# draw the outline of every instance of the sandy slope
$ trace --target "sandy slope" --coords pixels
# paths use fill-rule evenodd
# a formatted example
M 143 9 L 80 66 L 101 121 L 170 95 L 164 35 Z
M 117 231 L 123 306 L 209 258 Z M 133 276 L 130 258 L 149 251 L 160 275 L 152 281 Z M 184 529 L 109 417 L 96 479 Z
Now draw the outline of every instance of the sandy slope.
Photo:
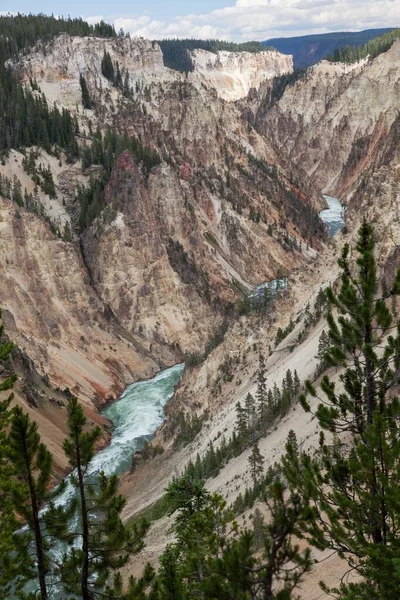
M 229 403 L 204 425 L 200 435 L 189 445 L 174 454 L 167 450 L 164 454 L 134 474 L 125 475 L 122 490 L 128 498 L 124 516 L 128 519 L 160 497 L 167 483 L 173 475 L 180 473 L 189 459 L 205 452 L 210 440 L 216 448 L 224 435 L 228 438 L 233 430 L 236 418 L 235 405 L 238 400 L 243 400 L 247 392 L 255 393 L 254 372 L 257 366 L 257 354 L 249 359 L 254 364 L 249 377 L 242 385 L 229 390 Z M 291 352 L 288 348 L 297 336 L 300 325 L 284 340 L 267 360 L 267 386 L 272 386 L 275 381 L 280 384 L 287 370 L 297 371 L 302 382 L 313 375 L 317 362 L 316 357 L 320 335 L 326 324 L 321 320 L 309 333 L 304 341 Z M 265 459 L 265 466 L 273 465 L 281 456 L 288 433 L 291 429 L 295 431 L 300 443 L 306 448 L 316 447 L 318 433 L 315 419 L 297 404 L 290 411 L 258 444 Z M 338 271 L 336 263 L 339 242 L 333 243 L 324 258 L 320 258 L 305 272 L 296 276 L 290 293 L 293 309 L 292 316 L 302 313 L 306 304 L 312 302 L 319 287 L 311 284 L 316 280 L 324 286 L 336 279 Z M 251 483 L 248 463 L 249 449 L 229 462 L 221 471 L 217 477 L 208 481 L 207 486 L 211 491 L 220 493 L 230 502 Z M 167 542 L 171 541 L 170 519 L 163 519 L 153 524 L 147 539 L 145 550 L 126 569 L 126 573 L 139 574 L 143 564 L 149 559 L 153 563 Z M 318 582 L 328 571 L 332 579 L 330 583 L 344 570 L 336 558 L 327 559 L 323 562 L 315 567 L 315 572 L 306 580 L 303 598 L 309 600 L 321 598 Z M 272 331 L 267 328 L 258 334 L 257 338 L 263 335 L 268 341 L 281 322 L 279 318 Z
M 167 462 L 161 457 L 146 468 L 147 485 L 141 479 L 131 475 L 126 477 L 123 487 L 125 493 L 129 490 L 127 506 L 125 512 L 125 518 L 132 517 L 138 509 L 142 508 L 157 498 L 171 477 L 180 472 L 187 460 L 195 457 L 197 452 L 203 453 L 211 439 L 216 447 L 222 437 L 217 437 L 222 430 L 228 437 L 232 431 L 236 416 L 233 402 L 204 427 L 201 438 L 174 455 Z M 318 432 L 315 419 L 297 404 L 290 411 L 259 443 L 260 450 L 264 457 L 266 468 L 279 459 L 283 451 L 288 432 L 293 429 L 304 448 L 315 448 L 318 443 Z M 275 353 L 268 362 L 268 373 L 267 386 L 276 381 L 281 381 L 287 369 L 297 370 L 302 380 L 312 375 L 316 366 L 316 355 L 319 337 L 325 323 L 320 322 L 310 333 L 307 339 L 291 353 L 284 351 Z M 210 491 L 220 493 L 231 503 L 239 493 L 251 484 L 248 461 L 250 449 L 238 457 L 230 461 L 214 479 L 208 480 L 207 486 Z M 337 583 L 344 571 L 344 565 L 337 557 L 316 553 L 315 558 L 323 561 L 318 563 L 302 587 L 302 599 L 313 600 L 328 598 L 319 590 L 318 582 L 322 579 L 333 585 Z M 134 559 L 126 569 L 126 573 L 138 575 L 142 567 L 148 560 L 154 563 L 166 544 L 172 541 L 170 529 L 172 520 L 165 518 L 153 524 L 147 539 L 145 548 L 140 557 Z M 249 525 L 249 516 L 254 511 L 247 511 L 240 522 Z M 256 386 L 250 385 L 247 390 L 254 392 Z
M 180 473 L 189 459 L 194 459 L 197 453 L 204 454 L 211 439 L 215 447 L 221 442 L 222 434 L 229 437 L 232 432 L 236 418 L 235 405 L 238 400 L 243 400 L 247 393 L 255 391 L 254 373 L 257 366 L 257 353 L 249 359 L 253 366 L 243 384 L 226 390 L 228 403 L 203 426 L 201 433 L 191 444 L 174 453 L 169 450 L 134 474 L 126 475 L 121 490 L 129 497 L 124 515 L 128 519 L 160 497 L 167 483 L 172 476 Z M 331 244 L 324 256 L 319 257 L 309 268 L 293 277 L 289 297 L 284 300 L 284 312 L 287 318 L 302 314 L 308 302 L 312 305 L 319 287 L 335 283 L 339 272 L 337 262 L 342 244 L 346 241 L 352 243 L 355 233 L 340 235 Z M 297 370 L 301 381 L 313 376 L 317 362 L 316 356 L 319 338 L 326 323 L 322 320 L 310 330 L 305 340 L 291 352 L 288 348 L 296 337 L 300 325 L 287 337 L 267 360 L 267 387 L 275 382 L 280 383 L 287 369 Z M 279 459 L 283 451 L 288 432 L 294 430 L 301 445 L 306 449 L 317 448 L 319 431 L 316 420 L 312 415 L 304 412 L 300 405 L 296 404 L 289 412 L 258 444 L 264 457 L 266 468 Z M 316 563 L 314 569 L 305 579 L 300 591 L 301 600 L 324 600 L 328 598 L 319 588 L 319 581 L 323 580 L 329 585 L 339 585 L 342 577 L 350 578 L 353 574 L 347 574 L 347 564 L 339 559 L 336 554 L 314 552 Z M 249 449 L 240 456 L 230 461 L 214 479 L 208 480 L 207 486 L 210 491 L 221 493 L 230 502 L 251 483 L 248 463 Z M 149 560 L 155 565 L 158 555 L 171 540 L 171 519 L 164 518 L 154 523 L 150 530 L 144 551 L 125 568 L 126 574 L 140 574 L 141 568 Z M 278 326 L 284 324 L 284 316 L 278 314 L 275 324 L 261 326 L 254 339 L 272 339 Z M 241 522 L 249 525 L 250 510 L 243 515 Z M 339 374 L 332 369 L 329 377 L 337 381 Z M 207 360 L 215 363 L 218 350 Z M 313 401 L 312 408 L 316 408 L 317 401 Z M 288 303 L 293 309 L 288 313 Z

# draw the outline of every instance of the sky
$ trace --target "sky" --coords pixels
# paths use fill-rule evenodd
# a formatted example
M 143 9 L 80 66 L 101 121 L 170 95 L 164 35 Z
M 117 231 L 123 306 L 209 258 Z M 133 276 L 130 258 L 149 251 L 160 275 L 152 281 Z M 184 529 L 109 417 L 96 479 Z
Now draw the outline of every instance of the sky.
M 56 0 L 36 0 L 34 7 L 31 0 L 0 0 L 0 12 L 14 11 L 79 16 L 93 23 L 102 19 L 114 24 L 117 30 L 122 28 L 132 34 L 152 39 L 176 37 L 216 38 L 240 42 L 250 40 L 263 40 L 274 37 L 282 37 L 339 31 L 357 31 L 370 28 L 400 26 L 400 0 L 139 0 L 84 0 L 71 0 L 67 3 Z

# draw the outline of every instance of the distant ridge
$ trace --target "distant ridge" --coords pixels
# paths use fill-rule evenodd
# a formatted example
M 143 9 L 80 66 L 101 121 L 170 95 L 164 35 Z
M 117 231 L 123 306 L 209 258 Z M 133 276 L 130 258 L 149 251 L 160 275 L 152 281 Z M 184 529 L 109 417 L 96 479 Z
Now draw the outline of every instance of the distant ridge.
M 303 68 L 315 64 L 336 50 L 348 45 L 353 46 L 363 45 L 373 38 L 384 34 L 392 30 L 394 26 L 390 28 L 371 29 L 358 32 L 338 32 L 323 34 L 318 34 L 295 37 L 269 39 L 262 43 L 268 46 L 273 46 L 280 52 L 293 55 L 295 68 Z

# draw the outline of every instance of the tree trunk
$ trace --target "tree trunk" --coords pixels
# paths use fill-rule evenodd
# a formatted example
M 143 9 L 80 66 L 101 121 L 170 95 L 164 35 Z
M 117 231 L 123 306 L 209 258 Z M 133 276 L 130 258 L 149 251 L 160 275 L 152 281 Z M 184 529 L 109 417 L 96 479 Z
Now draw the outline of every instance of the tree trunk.
M 376 394 L 374 377 L 373 370 L 373 365 L 371 360 L 369 356 L 364 352 L 365 360 L 365 369 L 367 401 L 367 423 L 368 425 L 372 424 L 373 420 L 373 416 L 376 406 Z M 365 325 L 364 338 L 364 344 L 372 345 L 372 331 L 371 320 Z
M 373 422 L 374 414 L 376 406 L 376 393 L 372 362 L 369 356 L 364 351 L 365 361 L 366 393 L 367 415 L 367 426 L 371 426 Z M 373 528 L 372 533 L 373 542 L 376 544 L 383 544 L 383 536 L 380 523 L 373 522 L 372 525 Z M 372 474 L 371 495 L 372 497 L 376 498 L 380 491 L 377 481 L 375 459 L 374 459 L 372 468 L 373 470 Z M 364 344 L 372 345 L 372 328 L 371 319 L 370 317 L 364 328 Z M 372 513 L 372 519 L 376 521 Z
M 47 600 L 48 598 L 46 580 L 46 573 L 45 556 L 43 548 L 43 540 L 40 526 L 39 513 L 37 505 L 36 493 L 32 475 L 31 465 L 28 456 L 28 451 L 25 442 L 25 438 L 22 436 L 23 449 L 27 471 L 29 494 L 30 492 L 31 505 L 34 531 L 37 562 L 37 568 L 40 590 L 41 600 Z
M 91 595 L 89 589 L 89 527 L 87 509 L 86 499 L 82 469 L 79 441 L 77 435 L 75 439 L 76 447 L 76 457 L 78 477 L 80 498 L 81 502 L 82 532 L 82 544 L 83 560 L 81 578 L 81 586 L 82 600 L 91 600 Z

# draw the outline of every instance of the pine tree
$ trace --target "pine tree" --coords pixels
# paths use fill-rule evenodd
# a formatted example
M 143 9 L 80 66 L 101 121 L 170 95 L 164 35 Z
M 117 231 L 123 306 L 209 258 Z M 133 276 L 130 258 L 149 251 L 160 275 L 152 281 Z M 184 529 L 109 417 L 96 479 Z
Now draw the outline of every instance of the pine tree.
M 52 173 L 49 166 L 45 169 L 41 167 L 39 169 L 40 174 L 43 178 L 43 182 L 41 186 L 45 194 L 48 194 L 52 198 L 56 198 L 56 194 L 54 181 Z
M 35 576 L 35 569 L 39 585 L 41 600 L 49 598 L 47 579 L 50 569 L 50 565 L 48 553 L 49 546 L 43 529 L 44 522 L 39 513 L 48 494 L 47 489 L 50 483 L 52 460 L 51 454 L 41 442 L 36 423 L 31 421 L 28 415 L 23 413 L 21 407 L 14 407 L 12 416 L 10 432 L 6 443 L 7 449 L 7 457 L 13 466 L 13 478 L 15 482 L 11 487 L 11 495 L 14 509 L 16 514 L 23 518 L 32 534 L 34 549 L 32 554 L 24 552 L 23 548 L 30 544 L 31 536 L 26 534 L 16 535 L 16 539 L 21 542 L 17 547 L 19 551 L 12 560 L 19 563 L 19 578 L 22 572 L 26 581 Z
M 275 417 L 280 414 L 281 400 L 281 392 L 279 388 L 276 383 L 275 381 L 274 384 L 273 389 L 274 409 L 274 417 Z
M 152 600 L 183 600 L 194 598 L 219 597 L 214 595 L 209 596 L 210 587 L 217 576 L 214 561 L 221 553 L 225 538 L 228 524 L 232 522 L 233 516 L 232 511 L 227 510 L 225 501 L 218 495 L 209 495 L 202 482 L 188 480 L 185 476 L 174 480 L 167 488 L 167 500 L 170 504 L 170 513 L 176 513 L 176 523 L 174 531 L 177 542 L 167 547 L 160 560 L 161 569 L 154 584 L 151 596 Z
M 56 572 L 56 567 L 51 554 L 53 540 L 67 540 L 69 534 L 67 529 L 69 514 L 60 506 L 55 506 L 53 500 L 63 487 L 57 488 L 54 492 L 50 492 L 52 460 L 51 454 L 40 440 L 37 425 L 17 406 L 12 411 L 9 431 L 4 444 L 4 455 L 8 468 L 8 480 L 6 484 L 0 481 L 0 487 L 6 495 L 11 511 L 9 515 L 13 530 L 10 540 L 12 545 L 2 556 L 0 562 L 1 584 L 13 590 L 13 596 L 26 600 L 26 583 L 30 588 L 30 593 L 43 600 L 49 598 L 50 580 Z M 21 518 L 25 526 L 21 530 Z
M 92 164 L 92 152 L 90 147 L 86 146 L 83 148 L 82 155 L 82 170 L 84 171 L 89 168 Z
M 290 407 L 291 403 L 291 397 L 289 392 L 285 385 L 283 385 L 282 388 L 281 400 L 280 405 L 280 411 L 279 413 L 280 417 L 284 417 L 287 413 Z
M 269 389 L 267 394 L 268 412 L 268 419 L 269 421 L 273 419 L 275 415 L 274 406 L 274 397 L 273 393 L 271 389 Z
M 236 407 L 236 419 L 235 428 L 240 442 L 243 442 L 247 438 L 248 430 L 247 417 L 245 409 L 242 406 L 240 402 L 237 402 Z
M 259 366 L 257 374 L 257 382 L 256 399 L 258 404 L 257 407 L 258 417 L 261 427 L 265 426 L 268 416 L 268 410 L 267 393 L 265 371 L 266 373 L 265 358 L 260 351 L 259 358 Z
M 198 454 L 197 452 L 195 464 L 195 468 L 196 478 L 201 480 L 202 478 L 203 480 L 203 467 L 199 452 Z
M 285 378 L 283 382 L 283 387 L 286 387 L 287 390 L 289 395 L 290 399 L 292 399 L 294 395 L 294 382 L 292 374 L 289 368 L 286 373 Z
M 263 473 L 264 459 L 261 454 L 257 442 L 253 446 L 252 451 L 250 455 L 248 460 L 250 467 L 251 474 L 253 482 L 253 487 L 256 487 Z
M 321 460 L 302 454 L 299 460 L 293 455 L 293 464 L 297 463 L 297 472 L 291 468 L 290 478 L 298 483 L 300 475 L 305 495 L 311 493 L 317 509 L 314 523 L 307 528 L 311 541 L 320 548 L 335 549 L 361 577 L 361 583 L 343 584 L 331 593 L 345 600 L 390 600 L 400 595 L 400 572 L 394 568 L 400 552 L 400 437 L 398 433 L 400 422 L 400 402 L 390 389 L 400 384 L 400 324 L 394 325 L 394 319 L 388 307 L 388 297 L 400 293 L 400 269 L 390 290 L 382 297 L 379 293 L 372 227 L 365 221 L 359 231 L 356 249 L 358 255 L 355 270 L 350 268 L 349 245 L 345 246 L 339 261 L 341 272 L 341 287 L 337 296 L 331 288 L 326 292 L 331 305 L 337 308 L 339 315 L 336 320 L 330 311 L 327 317 L 332 345 L 326 356 L 329 363 L 345 369 L 340 377 L 344 390 L 337 390 L 335 384 L 326 375 L 322 381 L 321 388 L 327 398 L 318 407 L 316 413 L 320 426 L 333 434 L 333 443 L 328 445 L 321 431 Z M 345 453 L 336 435 L 342 431 L 351 436 L 350 449 Z M 308 393 L 317 398 L 317 390 L 307 381 Z M 301 400 L 306 410 L 312 410 L 304 395 Z
M 212 442 L 211 440 L 206 456 L 205 465 L 204 465 L 207 476 L 215 476 L 219 470 L 219 466 L 217 456 Z
M 64 450 L 74 471 L 71 477 L 78 494 L 77 510 L 79 519 L 78 539 L 82 541 L 78 548 L 74 548 L 65 555 L 61 569 L 61 577 L 67 592 L 80 595 L 83 600 L 92 600 L 98 596 L 102 596 L 108 580 L 112 572 L 122 567 L 133 553 L 137 553 L 143 547 L 143 539 L 148 526 L 144 520 L 128 530 L 121 520 L 120 515 L 125 503 L 125 498 L 118 493 L 118 479 L 116 475 L 108 477 L 102 472 L 93 480 L 88 476 L 88 466 L 94 455 L 96 442 L 100 439 L 101 431 L 98 427 L 89 430 L 84 412 L 76 397 L 68 399 L 68 436 L 64 442 Z
M 252 394 L 248 393 L 245 399 L 245 406 L 244 408 L 247 421 L 247 430 L 251 440 L 255 439 L 256 430 L 257 426 L 257 415 L 256 406 L 254 398 Z
M 23 207 L 24 203 L 22 193 L 22 188 L 21 183 L 15 174 L 14 178 L 12 199 L 18 206 Z
M 252 520 L 254 535 L 254 547 L 257 552 L 262 546 L 264 541 L 264 518 L 259 508 L 256 508 L 252 516 Z
M 89 109 L 93 108 L 93 102 L 90 95 L 87 85 L 85 77 L 81 73 L 80 76 L 80 82 L 82 97 L 82 102 L 83 106 L 85 109 Z
M 121 72 L 119 67 L 119 63 L 117 61 L 116 66 L 115 85 L 118 89 L 122 89 L 123 88 L 122 77 Z
M 101 69 L 103 76 L 113 83 L 114 83 L 114 69 L 111 57 L 109 53 L 105 50 L 104 51 L 104 52 L 101 64 Z
M 218 575 L 212 581 L 214 594 L 209 598 L 234 598 L 238 600 L 291 600 L 293 592 L 299 585 L 305 573 L 311 570 L 313 562 L 309 548 L 302 552 L 295 540 L 302 536 L 302 530 L 310 518 L 311 510 L 306 497 L 301 498 L 299 494 L 289 493 L 284 483 L 276 478 L 274 482 L 268 486 L 264 494 L 264 500 L 269 514 L 266 525 L 261 525 L 262 552 L 254 555 L 254 532 L 246 530 L 225 540 L 221 557 L 214 561 Z
M 131 92 L 129 82 L 129 73 L 127 70 L 125 73 L 123 88 L 123 93 L 125 97 L 129 98 L 131 94 Z
M 13 398 L 12 392 L 0 401 L 0 597 L 6 597 L 9 590 L 9 584 L 16 574 L 17 569 L 10 573 L 10 569 L 13 565 L 7 564 L 7 558 L 10 552 L 16 549 L 13 540 L 13 535 L 18 525 L 15 518 L 15 514 L 9 491 L 9 483 L 13 470 L 7 458 L 7 437 L 8 429 L 11 417 L 10 404 Z M 4 338 L 4 326 L 0 322 L 0 364 L 2 368 L 2 379 L 0 383 L 0 392 L 6 392 L 12 389 L 16 380 L 16 375 L 8 370 L 10 366 L 9 361 L 14 345 Z M 2 314 L 0 309 L 0 320 Z
M 319 361 L 318 368 L 318 372 L 321 373 L 327 368 L 328 364 L 325 356 L 331 347 L 331 343 L 329 335 L 325 330 L 323 330 L 319 339 L 317 357 Z
M 168 545 L 160 558 L 160 568 L 157 575 L 157 580 L 153 584 L 152 595 L 150 596 L 156 600 L 186 600 L 187 596 L 185 591 L 184 576 L 181 560 L 181 551 L 177 545 Z M 132 597 L 136 600 L 136 595 Z
M 63 236 L 63 240 L 67 242 L 71 242 L 72 240 L 72 234 L 71 227 L 69 221 L 66 221 L 65 225 L 64 226 Z
M 301 386 L 299 377 L 296 369 L 294 372 L 293 382 L 294 384 L 294 392 L 296 396 L 299 393 L 300 389 Z
M 299 449 L 298 444 L 297 437 L 294 431 L 290 430 L 288 434 L 286 447 L 290 447 L 291 451 L 295 452 L 296 455 L 298 455 Z
M 324 290 L 320 289 L 317 295 L 314 305 L 315 319 L 318 320 L 322 314 L 326 307 L 327 303 L 327 298 Z
M 173 479 L 168 485 L 166 489 L 166 500 L 169 506 L 170 510 L 169 514 L 171 515 L 178 511 L 177 523 L 184 522 L 200 511 L 207 504 L 209 497 L 209 492 L 205 489 L 204 484 L 200 479 L 193 479 L 185 475 Z

